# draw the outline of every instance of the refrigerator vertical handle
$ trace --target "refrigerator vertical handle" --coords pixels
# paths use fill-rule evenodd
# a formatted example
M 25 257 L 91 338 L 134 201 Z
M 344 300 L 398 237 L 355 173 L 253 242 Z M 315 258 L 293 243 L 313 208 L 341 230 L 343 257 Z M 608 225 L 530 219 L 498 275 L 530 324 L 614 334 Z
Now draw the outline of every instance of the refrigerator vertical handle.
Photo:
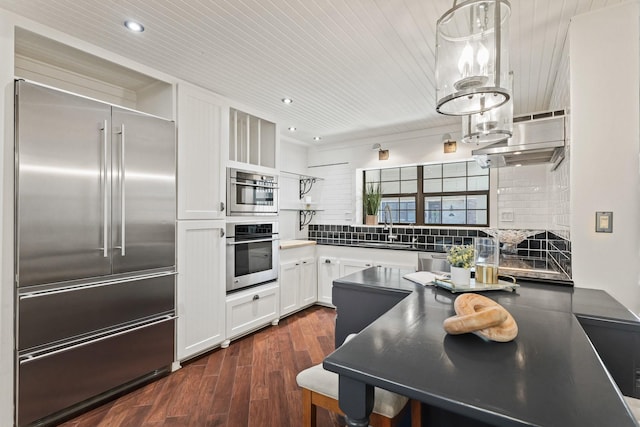
M 121 256 L 125 256 L 125 236 L 126 232 L 125 223 L 126 225 L 125 214 L 126 210 L 125 207 L 125 127 L 124 122 L 121 126 L 121 140 L 120 163 L 120 185 L 121 207 Z
M 103 206 L 103 257 L 106 258 L 109 256 L 108 251 L 108 240 L 109 236 L 108 221 L 108 169 L 107 165 L 108 153 L 108 143 L 107 139 L 108 121 L 104 119 L 102 128 L 103 136 Z

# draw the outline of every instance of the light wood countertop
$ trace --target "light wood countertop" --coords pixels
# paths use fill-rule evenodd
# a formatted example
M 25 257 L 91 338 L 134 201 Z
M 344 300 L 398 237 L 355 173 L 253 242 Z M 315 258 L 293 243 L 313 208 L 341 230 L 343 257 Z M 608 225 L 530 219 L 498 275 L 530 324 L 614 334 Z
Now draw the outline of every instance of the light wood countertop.
M 288 249 L 306 246 L 316 245 L 316 241 L 308 240 L 286 240 L 280 242 L 280 249 Z

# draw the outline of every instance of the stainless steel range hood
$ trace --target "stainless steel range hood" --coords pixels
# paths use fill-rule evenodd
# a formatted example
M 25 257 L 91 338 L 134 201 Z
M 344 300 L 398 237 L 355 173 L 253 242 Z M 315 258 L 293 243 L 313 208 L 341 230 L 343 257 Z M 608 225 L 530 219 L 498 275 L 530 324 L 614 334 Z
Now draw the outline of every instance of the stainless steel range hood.
M 552 171 L 558 166 L 564 157 L 565 143 L 565 122 L 564 111 L 559 111 L 523 116 L 514 118 L 513 136 L 506 140 L 473 150 L 472 154 L 482 168 L 493 167 L 521 166 L 544 163 L 553 164 Z

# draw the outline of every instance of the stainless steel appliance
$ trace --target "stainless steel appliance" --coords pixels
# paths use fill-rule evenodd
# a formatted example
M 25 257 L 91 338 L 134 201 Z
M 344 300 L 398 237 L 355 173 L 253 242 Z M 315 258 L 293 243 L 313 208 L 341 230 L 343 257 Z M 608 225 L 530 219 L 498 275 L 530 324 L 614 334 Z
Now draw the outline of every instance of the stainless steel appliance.
M 15 114 L 16 197 L 16 340 L 17 350 L 16 409 L 17 425 L 47 424 L 128 384 L 165 372 L 174 359 L 175 282 L 175 127 L 172 122 L 23 81 L 17 81 Z
M 272 176 L 250 172 L 232 168 L 228 168 L 227 173 L 227 195 L 228 215 L 274 215 L 278 213 L 278 180 L 277 176 Z
M 227 273 L 226 288 L 227 292 L 237 290 L 278 279 L 279 245 L 278 222 L 244 222 L 227 224 L 227 249 L 226 258 L 227 262 L 226 269 Z
M 565 157 L 565 119 L 563 110 L 522 116 L 514 118 L 513 131 L 513 136 L 503 141 L 481 147 L 472 151 L 474 157 L 481 167 L 503 167 L 519 165 L 525 166 L 534 164 L 551 163 L 554 171 Z

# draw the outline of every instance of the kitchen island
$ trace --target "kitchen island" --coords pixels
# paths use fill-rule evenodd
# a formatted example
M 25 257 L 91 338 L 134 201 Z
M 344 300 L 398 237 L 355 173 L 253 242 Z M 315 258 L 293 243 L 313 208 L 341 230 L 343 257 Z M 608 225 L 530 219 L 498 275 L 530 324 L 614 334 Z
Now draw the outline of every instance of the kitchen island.
M 611 318 L 624 317 L 624 322 L 636 337 L 640 330 L 638 319 L 615 304 L 608 308 L 597 302 L 603 295 L 590 295 L 577 288 L 523 283 L 516 292 L 497 291 L 483 293 L 504 306 L 515 318 L 519 327 L 518 337 L 510 343 L 486 342 L 472 334 L 449 336 L 443 330 L 442 321 L 453 314 L 453 302 L 456 295 L 442 289 L 415 284 L 401 277 L 409 271 L 374 267 L 334 281 L 333 299 L 338 311 L 336 335 L 359 331 L 352 319 L 362 310 L 366 317 L 368 303 L 377 300 L 376 295 L 391 296 L 386 311 L 377 317 L 356 336 L 325 359 L 323 367 L 340 375 L 340 404 L 350 426 L 367 426 L 373 399 L 373 387 L 380 387 L 423 402 L 425 425 L 463 426 L 638 426 L 619 390 L 577 318 L 594 312 L 593 318 L 607 317 L 602 314 L 612 313 Z M 582 313 L 575 313 L 573 301 L 575 294 L 578 308 Z M 355 302 L 360 310 L 353 310 Z M 363 299 L 367 294 L 371 301 Z

